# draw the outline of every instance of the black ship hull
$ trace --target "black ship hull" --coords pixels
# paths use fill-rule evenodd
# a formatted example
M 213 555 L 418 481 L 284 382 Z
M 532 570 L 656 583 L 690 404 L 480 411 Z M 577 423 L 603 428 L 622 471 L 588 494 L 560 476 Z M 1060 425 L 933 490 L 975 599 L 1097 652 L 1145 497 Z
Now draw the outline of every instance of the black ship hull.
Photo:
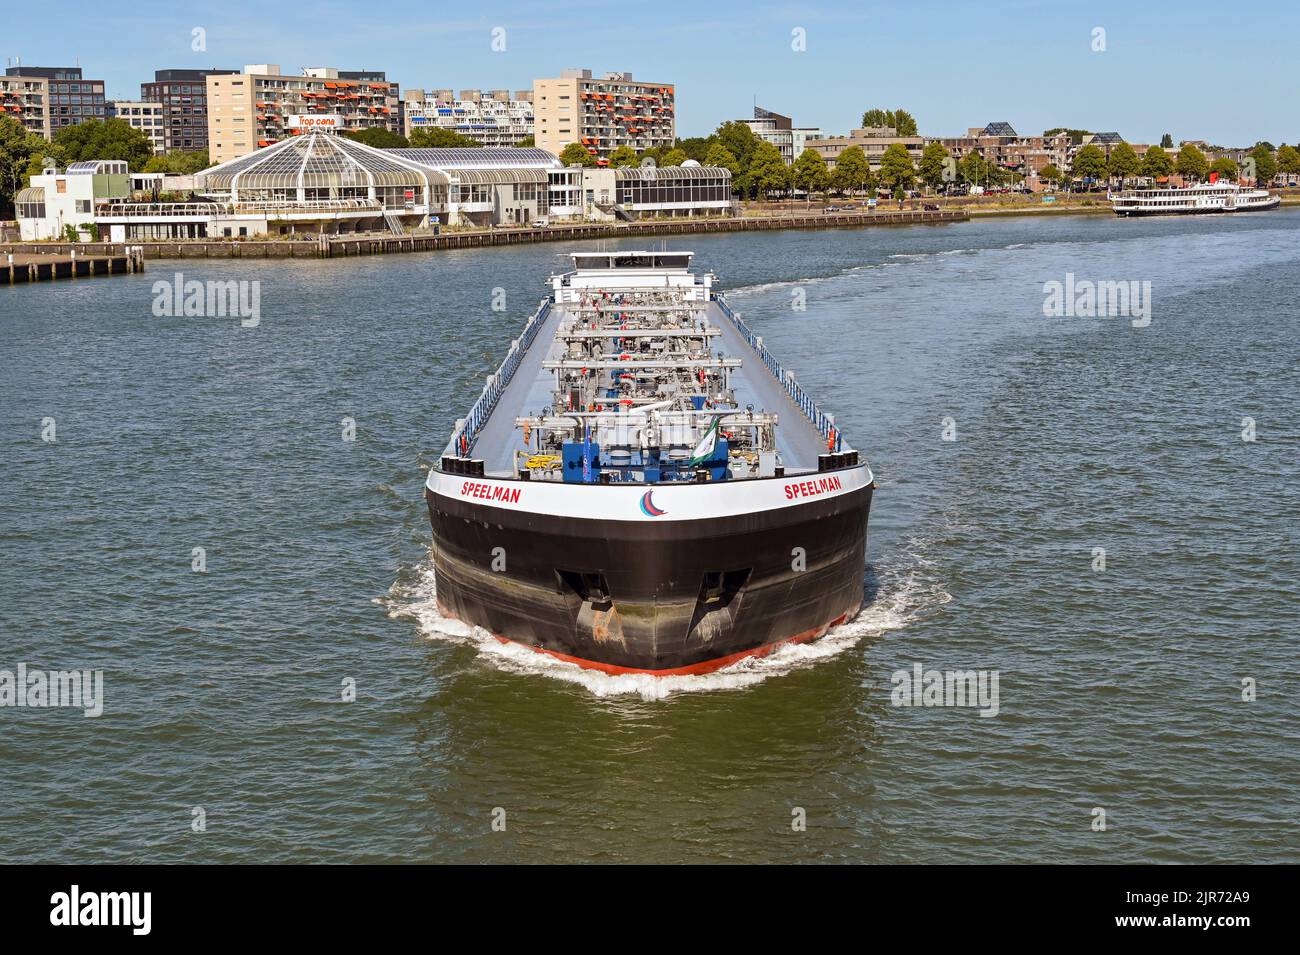
M 867 483 L 846 491 L 775 508 L 682 521 L 621 520 L 559 516 L 426 491 L 432 526 L 437 595 L 443 613 L 495 635 L 578 664 L 612 673 L 645 672 L 667 676 L 711 671 L 749 655 L 762 655 L 785 643 L 813 639 L 857 614 L 863 602 L 867 528 L 873 485 Z M 600 496 L 606 489 L 592 487 L 586 493 Z

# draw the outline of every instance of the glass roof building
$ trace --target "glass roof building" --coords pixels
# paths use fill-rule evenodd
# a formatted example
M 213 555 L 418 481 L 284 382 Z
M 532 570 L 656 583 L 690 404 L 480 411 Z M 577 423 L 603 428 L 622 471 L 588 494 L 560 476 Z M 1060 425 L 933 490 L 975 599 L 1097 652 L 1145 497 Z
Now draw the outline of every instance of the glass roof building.
M 401 148 L 384 151 L 442 169 L 495 168 L 526 168 L 557 169 L 563 167 L 557 157 L 544 149 L 533 147 L 511 147 L 507 148 Z
M 211 201 L 229 205 L 237 215 L 266 212 L 269 226 L 315 215 L 323 232 L 351 227 L 358 230 L 385 224 L 394 232 L 437 223 L 480 226 L 527 225 L 541 217 L 609 219 L 644 215 L 720 214 L 730 205 L 729 173 L 692 163 L 663 169 L 564 167 L 554 155 L 541 148 L 418 148 L 378 149 L 326 130 L 313 130 L 206 169 L 195 176 L 197 194 Z M 612 206 L 627 202 L 621 213 Z
M 448 177 L 431 166 L 330 133 L 313 131 L 278 143 L 202 171 L 195 176 L 200 193 L 228 197 L 233 202 L 274 199 L 300 201 L 362 199 L 377 201 L 386 209 L 437 209 L 445 205 Z

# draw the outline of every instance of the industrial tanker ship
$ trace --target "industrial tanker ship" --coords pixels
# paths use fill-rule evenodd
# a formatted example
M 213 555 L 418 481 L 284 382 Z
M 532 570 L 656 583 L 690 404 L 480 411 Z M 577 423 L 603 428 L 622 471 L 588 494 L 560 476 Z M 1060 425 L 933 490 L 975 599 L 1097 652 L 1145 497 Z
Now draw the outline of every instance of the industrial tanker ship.
M 453 435 L 427 482 L 438 604 L 444 614 L 539 651 L 603 672 L 669 675 L 707 672 L 786 643 L 813 639 L 857 614 L 863 600 L 868 515 L 874 486 L 871 471 L 836 427 L 713 288 L 713 276 L 692 273 L 690 252 L 572 252 L 573 271 L 551 277 L 550 291 Z

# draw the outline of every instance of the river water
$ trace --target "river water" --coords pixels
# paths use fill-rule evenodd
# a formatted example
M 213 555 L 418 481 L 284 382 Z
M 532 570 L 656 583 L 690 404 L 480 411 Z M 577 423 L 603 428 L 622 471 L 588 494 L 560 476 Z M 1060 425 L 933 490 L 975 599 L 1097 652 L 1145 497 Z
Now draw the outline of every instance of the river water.
M 877 476 L 863 614 L 821 641 L 709 676 L 663 680 L 595 675 L 500 645 L 439 616 L 434 601 L 423 474 L 563 262 L 559 245 L 324 261 L 150 262 L 147 274 L 0 289 L 0 669 L 103 670 L 103 715 L 70 708 L 0 707 L 0 839 L 6 861 L 576 861 L 1163 862 L 1300 861 L 1296 639 L 1300 629 L 1300 378 L 1296 326 L 1300 286 L 1300 212 L 1126 221 L 1094 216 L 995 219 L 955 225 L 705 236 L 668 244 L 693 248 L 748 322 L 867 455 Z M 154 284 L 184 279 L 260 281 L 260 320 L 156 315 Z M 1150 317 L 1045 317 L 1045 283 L 1149 281 Z M 997 676 L 997 708 L 893 705 L 894 673 L 916 668 Z

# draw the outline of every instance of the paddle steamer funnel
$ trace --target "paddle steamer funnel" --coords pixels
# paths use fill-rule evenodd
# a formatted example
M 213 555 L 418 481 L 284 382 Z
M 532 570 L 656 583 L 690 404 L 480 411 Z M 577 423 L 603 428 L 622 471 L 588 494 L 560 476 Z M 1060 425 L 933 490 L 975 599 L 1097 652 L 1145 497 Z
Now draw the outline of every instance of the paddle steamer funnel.
M 871 471 L 823 411 L 712 287 L 713 276 L 692 274 L 690 252 L 572 252 L 573 271 L 551 277 L 551 289 L 455 431 L 427 482 L 438 603 L 444 614 L 561 659 L 612 673 L 639 672 L 666 675 L 707 672 L 789 642 L 813 639 L 856 615 L 863 601 L 867 522 L 874 484 Z

